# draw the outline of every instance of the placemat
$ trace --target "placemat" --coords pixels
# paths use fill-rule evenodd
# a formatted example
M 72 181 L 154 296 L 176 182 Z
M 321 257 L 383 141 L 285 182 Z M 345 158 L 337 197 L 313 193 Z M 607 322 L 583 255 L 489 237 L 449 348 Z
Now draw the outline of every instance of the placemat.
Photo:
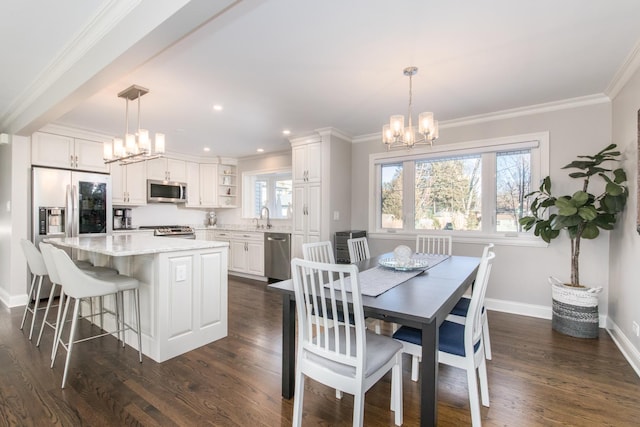
M 359 273 L 358 277 L 362 296 L 363 295 L 375 297 L 400 284 L 420 274 L 425 270 L 405 271 L 398 271 L 378 266 L 376 267 Z M 415 254 L 414 257 L 428 260 L 429 265 L 426 270 L 430 269 L 441 262 L 450 257 L 446 255 Z M 351 288 L 350 277 L 344 279 L 345 286 L 347 291 L 351 293 Z M 329 286 L 329 283 L 324 286 Z

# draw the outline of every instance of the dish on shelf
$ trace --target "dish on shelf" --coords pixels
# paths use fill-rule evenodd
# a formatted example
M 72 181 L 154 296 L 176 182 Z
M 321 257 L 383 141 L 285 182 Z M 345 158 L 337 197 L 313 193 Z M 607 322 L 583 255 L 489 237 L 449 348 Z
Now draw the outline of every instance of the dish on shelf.
M 399 271 L 406 271 L 423 270 L 428 268 L 428 261 L 424 259 L 418 259 L 412 258 L 405 262 L 400 262 L 394 258 L 388 257 L 379 260 L 379 265 L 384 266 L 382 267 L 393 269 Z

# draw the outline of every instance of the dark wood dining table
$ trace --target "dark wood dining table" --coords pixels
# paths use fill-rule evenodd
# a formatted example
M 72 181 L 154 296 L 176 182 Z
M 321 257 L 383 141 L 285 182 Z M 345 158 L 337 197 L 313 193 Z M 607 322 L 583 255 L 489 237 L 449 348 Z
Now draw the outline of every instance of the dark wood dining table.
M 421 426 L 437 426 L 438 333 L 439 327 L 459 299 L 473 282 L 481 259 L 476 257 L 452 256 L 433 267 L 375 297 L 363 296 L 363 306 L 365 316 L 422 329 L 422 375 L 420 380 L 421 400 Z M 292 279 L 268 285 L 270 289 L 281 292 L 283 300 L 282 313 L 282 396 L 287 399 L 293 398 L 295 375 L 295 319 L 296 315 L 295 296 Z M 360 272 L 376 267 L 380 258 L 390 256 L 389 253 L 357 263 Z

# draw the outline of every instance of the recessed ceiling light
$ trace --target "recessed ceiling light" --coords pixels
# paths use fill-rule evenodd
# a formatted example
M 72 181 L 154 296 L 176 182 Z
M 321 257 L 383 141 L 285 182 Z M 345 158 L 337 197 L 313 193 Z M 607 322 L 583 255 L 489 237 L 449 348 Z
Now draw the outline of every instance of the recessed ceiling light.
M 223 110 L 223 106 L 218 104 L 214 105 L 212 106 L 214 107 L 212 107 L 214 111 L 221 111 Z
M 285 135 L 290 135 L 291 133 L 292 132 L 288 129 L 286 129 L 281 132 Z
M 209 147 L 205 147 L 202 149 L 206 152 L 209 152 L 210 150 L 210 148 Z
M 264 149 L 262 148 L 258 148 L 256 151 L 260 153 L 264 152 Z

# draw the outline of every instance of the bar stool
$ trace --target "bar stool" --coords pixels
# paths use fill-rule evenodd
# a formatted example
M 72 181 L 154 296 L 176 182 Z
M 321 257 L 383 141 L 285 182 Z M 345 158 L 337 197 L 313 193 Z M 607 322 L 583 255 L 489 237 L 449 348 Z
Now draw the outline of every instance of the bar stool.
M 61 282 L 63 292 L 66 296 L 64 311 L 61 319 L 57 323 L 56 341 L 53 352 L 51 367 L 53 368 L 58 347 L 61 345 L 67 352 L 61 388 L 64 388 L 66 381 L 72 351 L 75 343 L 113 334 L 117 332 L 118 336 L 127 329 L 135 330 L 138 340 L 139 361 L 142 362 L 140 326 L 139 291 L 139 283 L 137 279 L 122 275 L 116 275 L 100 277 L 94 277 L 85 273 L 75 265 L 65 252 L 52 246 L 42 246 L 44 253 L 49 253 Z M 78 322 L 80 305 L 82 299 L 107 296 L 112 294 L 116 296 L 116 308 L 115 312 L 117 331 L 103 333 L 75 341 L 74 340 Z M 136 322 L 136 329 L 126 323 L 125 319 L 120 319 L 124 314 L 120 312 L 123 304 L 119 297 L 126 291 L 133 291 Z M 71 300 L 75 299 L 68 342 L 63 342 L 62 335 Z
M 29 340 L 31 340 L 35 322 L 38 310 L 44 309 L 38 307 L 40 299 L 40 294 L 44 277 L 49 275 L 41 254 L 32 242 L 26 239 L 21 239 L 20 243 L 28 265 L 33 277 L 28 295 L 28 300 L 24 311 L 20 328 L 22 330 L 24 326 L 28 312 L 32 313 L 31 325 L 29 335 Z M 31 306 L 32 299 L 34 301 L 33 308 Z
M 52 260 L 42 252 L 43 245 L 50 246 L 48 243 L 40 243 L 40 247 L 43 260 L 51 282 L 51 288 L 42 323 L 36 345 L 38 348 L 46 325 L 50 327 L 54 330 L 54 337 L 53 344 L 55 347 L 56 339 L 55 332 L 56 326 L 60 319 L 64 298 L 64 294 L 61 290 L 59 298 L 58 311 L 55 323 L 48 322 L 48 317 L 50 309 L 55 306 L 52 305 L 57 286 L 60 286 L 60 279 Z M 96 267 L 87 261 L 77 261 L 73 260 L 74 264 L 86 273 L 97 277 L 114 275 L 119 274 L 117 270 L 106 267 Z M 91 301 L 90 305 L 91 315 L 93 315 L 93 305 Z M 100 309 L 102 313 L 102 298 L 100 301 Z M 101 318 L 100 326 L 102 327 L 103 322 Z M 52 349 L 52 358 L 53 356 L 53 347 Z

